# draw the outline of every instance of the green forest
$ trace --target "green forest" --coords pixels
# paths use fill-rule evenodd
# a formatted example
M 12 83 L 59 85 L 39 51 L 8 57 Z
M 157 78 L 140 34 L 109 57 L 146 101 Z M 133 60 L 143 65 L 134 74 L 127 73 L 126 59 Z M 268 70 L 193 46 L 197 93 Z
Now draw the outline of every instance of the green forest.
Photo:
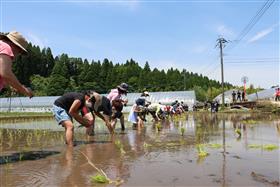
M 145 90 L 151 91 L 172 91 L 195 90 L 197 99 L 201 101 L 213 98 L 221 92 L 221 84 L 215 80 L 211 80 L 207 77 L 200 74 L 194 73 L 185 69 L 181 71 L 172 67 L 166 71 L 157 69 L 158 68 L 151 69 L 148 62 L 146 62 L 143 68 L 134 60 L 130 59 L 123 63 L 115 63 L 106 58 L 102 61 L 89 61 L 86 59 L 69 57 L 67 54 L 62 54 L 58 56 L 54 57 L 50 48 L 46 48 L 40 49 L 40 47 L 29 44 L 28 49 L 28 55 L 22 56 L 18 56 L 13 63 L 13 71 L 21 83 L 31 88 L 34 92 L 36 96 L 58 96 L 71 91 L 94 90 L 100 93 L 107 93 L 121 83 L 125 82 L 129 84 L 129 92 L 141 92 Z M 0 93 L 3 96 L 10 96 L 9 88 Z M 227 82 L 225 85 L 225 89 L 229 89 L 233 86 Z

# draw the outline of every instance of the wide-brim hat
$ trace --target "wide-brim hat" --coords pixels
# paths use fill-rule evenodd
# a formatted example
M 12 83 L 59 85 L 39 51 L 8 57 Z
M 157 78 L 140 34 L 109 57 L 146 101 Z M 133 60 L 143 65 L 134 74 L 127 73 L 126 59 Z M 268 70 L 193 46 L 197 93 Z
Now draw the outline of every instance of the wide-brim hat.
M 148 91 L 144 91 L 143 94 L 146 96 L 150 96 L 149 92 Z
M 9 40 L 21 49 L 24 53 L 28 53 L 27 49 L 28 43 L 26 40 L 19 32 L 15 31 L 12 31 L 10 32 L 6 35 L 0 35 L 0 39 L 3 38 L 7 38 Z
M 124 83 L 123 83 L 118 86 L 116 87 L 119 89 L 127 93 L 128 91 L 128 84 Z

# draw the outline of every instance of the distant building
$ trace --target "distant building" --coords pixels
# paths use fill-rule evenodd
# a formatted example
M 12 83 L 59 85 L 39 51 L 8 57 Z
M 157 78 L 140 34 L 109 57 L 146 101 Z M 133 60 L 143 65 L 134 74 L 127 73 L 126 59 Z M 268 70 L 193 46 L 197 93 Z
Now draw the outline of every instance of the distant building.
M 32 112 L 47 112 L 51 111 L 52 106 L 54 102 L 59 96 L 43 96 L 41 97 L 34 97 L 30 99 L 26 97 L 0 98 L 0 111 L 19 111 Z M 180 103 L 182 101 L 186 104 L 187 104 L 191 109 L 195 102 L 196 104 L 196 99 L 195 92 L 193 91 L 174 91 L 170 92 L 149 92 L 150 96 L 146 98 L 153 103 L 170 104 L 177 99 Z M 128 93 L 126 97 L 128 101 L 127 107 L 124 107 L 124 112 L 128 112 L 130 111 L 130 107 L 134 104 L 135 100 L 140 97 L 141 93 Z M 102 95 L 106 95 L 108 94 L 104 94 Z

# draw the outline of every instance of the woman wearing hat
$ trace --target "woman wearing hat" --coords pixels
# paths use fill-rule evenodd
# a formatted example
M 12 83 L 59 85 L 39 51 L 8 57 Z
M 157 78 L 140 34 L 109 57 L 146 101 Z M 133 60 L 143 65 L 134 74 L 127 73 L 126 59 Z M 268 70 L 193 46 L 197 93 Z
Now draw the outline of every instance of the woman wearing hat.
M 20 93 L 21 93 L 31 98 L 33 95 L 32 91 L 21 84 L 16 77 L 12 71 L 12 62 L 18 54 L 26 54 L 27 52 L 26 48 L 28 44 L 24 37 L 19 33 L 14 31 L 6 35 L 0 35 L 0 91 L 6 85 L 10 85 Z
M 123 106 L 124 105 L 126 105 L 128 101 L 127 99 L 123 99 L 122 96 L 127 94 L 128 86 L 126 83 L 123 83 L 116 87 L 116 89 L 112 89 L 108 95 L 107 97 L 110 101 L 112 106 L 113 115 L 112 116 L 112 125 L 111 123 L 113 130 L 115 127 L 117 122 L 117 118 L 121 119 L 120 120 L 122 131 L 126 130 L 125 129 L 124 120 L 124 116 L 122 112 Z

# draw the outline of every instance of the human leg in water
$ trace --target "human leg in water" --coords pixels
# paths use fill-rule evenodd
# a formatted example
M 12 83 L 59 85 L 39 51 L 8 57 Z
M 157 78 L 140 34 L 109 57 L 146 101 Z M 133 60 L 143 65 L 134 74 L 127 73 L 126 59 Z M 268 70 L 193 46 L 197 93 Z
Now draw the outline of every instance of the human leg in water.
M 72 147 L 73 145 L 74 147 L 74 141 L 73 143 L 74 135 L 74 126 L 72 122 L 67 120 L 68 121 L 64 121 L 63 120 L 62 125 L 65 129 L 65 137 L 66 143 L 67 145 Z

